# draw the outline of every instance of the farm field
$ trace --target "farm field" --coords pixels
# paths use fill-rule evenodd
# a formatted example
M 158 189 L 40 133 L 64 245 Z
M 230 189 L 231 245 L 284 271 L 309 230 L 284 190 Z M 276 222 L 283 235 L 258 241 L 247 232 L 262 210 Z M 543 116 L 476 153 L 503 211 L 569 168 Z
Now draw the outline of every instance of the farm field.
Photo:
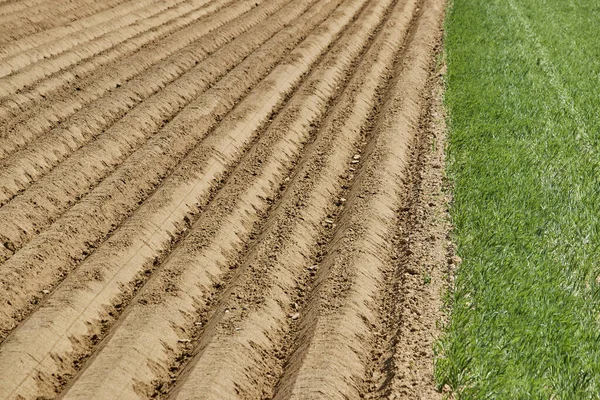
M 291 398 L 442 398 L 435 390 L 432 350 L 453 252 L 443 191 L 444 145 L 440 52 L 446 3 L 442 0 L 37 0 L 0 0 L 0 399 Z
M 514 0 L 453 0 L 446 19 L 447 89 L 445 100 L 448 108 L 449 142 L 448 154 L 449 176 L 454 185 L 451 211 L 458 256 L 463 260 L 457 271 L 454 290 L 446 305 L 451 308 L 451 320 L 437 349 L 436 377 L 439 386 L 451 389 L 456 398 L 549 399 L 598 399 L 600 384 L 599 312 L 600 308 L 600 234 L 599 147 L 598 88 L 600 84 L 600 51 L 597 40 L 600 6 L 596 1 Z

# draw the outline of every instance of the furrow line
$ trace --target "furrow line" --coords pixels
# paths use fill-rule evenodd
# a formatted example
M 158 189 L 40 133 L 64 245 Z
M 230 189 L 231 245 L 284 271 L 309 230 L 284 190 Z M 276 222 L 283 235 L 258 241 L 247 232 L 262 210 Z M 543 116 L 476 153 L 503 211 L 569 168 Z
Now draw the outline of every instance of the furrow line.
M 83 0 L 76 2 L 69 2 L 65 1 L 62 5 L 48 2 L 43 4 L 43 8 L 38 9 L 38 12 L 32 15 L 23 14 L 18 16 L 4 16 L 0 17 L 0 31 L 2 34 L 0 37 L 0 46 L 27 36 L 59 26 L 67 24 L 114 7 L 123 2 L 123 0 L 112 0 L 99 2 L 92 0 Z
M 6 223 L 0 227 L 0 239 L 6 248 L 15 252 L 47 227 L 66 210 L 91 190 L 141 146 L 184 109 L 187 105 L 241 62 L 276 33 L 278 24 L 266 29 L 258 24 L 270 15 L 268 21 L 277 19 L 273 16 L 290 0 L 276 0 L 254 10 L 251 21 L 255 26 L 215 52 L 174 83 L 161 90 L 161 85 L 149 86 L 152 82 L 143 81 L 138 85 L 132 81 L 132 96 L 146 90 L 155 94 L 128 113 L 85 147 L 77 149 L 99 129 L 92 130 L 95 121 L 109 118 L 104 115 L 94 115 L 96 107 L 90 109 L 91 120 L 84 119 L 84 124 L 72 126 L 67 132 L 60 130 L 38 142 L 28 153 L 34 155 L 30 161 L 20 153 L 14 154 L 24 167 L 17 170 L 12 164 L 0 173 L 0 183 L 7 176 L 14 181 L 15 170 L 33 180 L 35 171 L 43 172 L 40 163 L 45 162 L 50 165 L 48 153 L 57 158 L 61 156 L 67 159 L 41 180 L 0 209 L 0 219 L 6 219 Z M 235 29 L 246 30 L 246 25 L 235 23 Z M 218 46 L 219 42 L 213 42 L 213 46 Z M 38 169 L 33 168 L 37 161 Z M 153 78 L 147 73 L 146 78 Z
M 24 67 L 39 60 L 53 56 L 69 49 L 74 46 L 88 41 L 111 31 L 130 24 L 138 20 L 162 11 L 166 8 L 162 1 L 158 7 L 152 0 L 134 0 L 68 25 L 41 32 L 0 47 L 0 77 L 4 77 L 15 72 Z
M 365 160 L 350 191 L 346 208 L 340 218 L 339 224 L 327 249 L 327 256 L 320 264 L 315 288 L 310 294 L 306 309 L 299 325 L 296 349 L 291 358 L 281 385 L 280 397 L 299 398 L 325 396 L 332 399 L 358 398 L 367 395 L 371 386 L 368 381 L 375 334 L 385 316 L 380 314 L 381 292 L 385 285 L 383 279 L 393 268 L 392 238 L 396 230 L 396 214 L 402 206 L 400 200 L 405 196 L 403 183 L 409 159 L 410 144 L 418 127 L 424 90 L 434 58 L 435 49 L 440 37 L 444 7 L 444 1 L 426 0 L 422 6 L 402 58 L 399 62 L 399 71 L 380 114 L 380 118 L 364 156 Z
M 239 249 L 247 241 L 253 224 L 269 204 L 269 197 L 282 181 L 311 130 L 310 122 L 320 111 L 300 101 L 308 99 L 323 104 L 328 96 L 321 89 L 334 92 L 338 82 L 312 80 L 303 86 L 303 95 L 295 96 L 291 103 L 261 137 L 259 144 L 252 150 L 214 201 L 204 211 L 195 228 L 169 258 L 163 273 L 154 278 L 140 300 L 142 309 L 139 304 L 126 314 L 125 322 L 118 324 L 108 343 L 90 363 L 89 367 L 75 384 L 73 390 L 83 391 L 86 386 L 93 385 L 95 390 L 104 391 L 96 385 L 99 374 L 103 376 L 107 365 L 124 365 L 133 362 L 142 366 L 150 364 L 150 368 L 145 367 L 135 368 L 126 373 L 119 369 L 115 371 L 125 385 L 137 382 L 137 388 L 143 382 L 146 394 L 152 394 L 157 381 L 167 380 L 175 354 L 167 352 L 167 360 L 155 359 L 165 353 L 161 343 L 166 343 L 159 333 L 164 331 L 151 329 L 148 336 L 130 336 L 128 332 L 136 331 L 143 326 L 151 326 L 155 320 L 162 326 L 169 326 L 169 321 L 174 323 L 170 317 L 165 319 L 165 313 L 172 315 L 183 309 L 176 305 L 173 309 L 155 308 L 147 303 L 159 304 L 167 286 L 167 296 L 181 289 L 178 282 L 185 286 L 182 293 L 190 294 L 191 286 L 196 286 L 199 273 L 208 287 L 228 269 L 227 263 L 210 267 L 208 283 L 204 272 L 197 270 L 191 274 L 185 271 L 185 266 L 198 256 L 196 249 L 201 248 L 204 259 L 220 260 Z M 322 69 L 337 67 L 331 62 L 323 61 Z M 321 78 L 327 78 L 340 72 L 327 70 Z M 110 376 L 102 385 L 115 381 Z M 236 123 L 238 129 L 246 124 Z M 142 354 L 143 347 L 150 353 Z M 351 64 L 351 60 L 345 59 L 346 64 Z M 308 113 L 309 120 L 302 118 Z
M 236 67 L 232 72 L 193 102 L 158 134 L 131 156 L 114 172 L 81 201 L 69 210 L 47 230 L 37 236 L 26 246 L 5 262 L 0 270 L 0 280 L 3 289 L 0 293 L 0 326 L 4 335 L 39 302 L 43 290 L 50 290 L 58 283 L 105 238 L 110 231 L 115 229 L 149 196 L 161 187 L 164 180 L 178 164 L 248 92 L 252 86 L 261 80 L 318 22 L 309 20 L 320 14 L 319 10 L 311 8 L 306 16 L 301 16 L 314 0 L 291 3 L 275 15 L 271 25 L 262 27 L 266 31 L 283 29 Z M 168 196 L 174 196 L 172 201 L 162 204 L 162 211 L 143 221 L 148 223 L 146 230 L 153 232 L 153 238 L 168 241 L 171 233 L 169 229 L 183 220 L 189 208 L 182 202 L 187 192 L 179 199 L 172 190 Z M 165 222 L 159 224 L 162 228 L 154 233 L 156 217 Z M 126 231 L 120 240 L 124 246 L 130 232 Z M 302 25 L 295 26 L 289 22 L 295 19 L 303 21 Z M 273 82 L 267 81 L 261 87 Z
M 121 88 L 79 110 L 68 122 L 51 131 L 28 147 L 0 161 L 0 206 L 5 204 L 42 178 L 56 166 L 85 146 L 97 139 L 104 143 L 108 132 L 128 124 L 145 125 L 146 136 L 168 121 L 201 90 L 232 68 L 261 44 L 255 41 L 255 47 L 243 47 L 246 39 L 254 36 L 268 38 L 263 34 L 256 36 L 260 29 L 257 25 L 276 12 L 289 0 L 278 0 L 256 8 L 242 20 L 236 20 L 206 38 L 206 43 L 202 42 L 181 57 L 174 56 Z M 124 140 L 132 135 L 125 135 Z
M 392 257 L 395 266 L 387 272 L 384 278 L 385 286 L 380 308 L 381 323 L 377 332 L 373 348 L 368 379 L 370 393 L 365 398 L 374 399 L 421 398 L 442 399 L 444 394 L 436 390 L 434 374 L 434 344 L 440 332 L 437 324 L 444 319 L 443 311 L 443 294 L 447 291 L 455 259 L 450 239 L 450 221 L 447 216 L 448 196 L 444 194 L 445 137 L 446 131 L 442 97 L 443 93 L 442 73 L 436 69 L 432 73 L 427 86 L 427 102 L 423 111 L 404 184 L 403 197 L 400 201 L 404 205 L 397 214 Z
M 219 47 L 206 45 L 226 43 L 243 32 L 236 24 L 249 27 L 253 25 L 243 14 L 263 2 L 246 0 L 231 5 L 231 0 L 218 0 L 170 24 L 151 31 L 118 46 L 108 52 L 40 83 L 26 92 L 12 96 L 0 106 L 1 118 L 8 122 L 0 126 L 0 159 L 5 158 L 63 122 L 83 107 L 122 86 L 126 89 L 129 81 L 134 80 L 143 73 L 159 75 L 153 76 L 154 80 L 175 79 L 192 66 L 203 55 Z M 161 78 L 160 71 L 166 68 L 169 73 Z M 168 69 L 170 64 L 180 65 L 174 70 Z M 180 31 L 170 32 L 183 27 Z
M 68 363 L 72 356 L 90 351 L 90 329 L 99 335 L 102 327 L 102 319 L 113 320 L 120 310 L 113 305 L 144 271 L 162 251 L 168 250 L 170 238 L 189 216 L 210 194 L 215 185 L 237 161 L 262 124 L 266 123 L 271 112 L 316 61 L 340 28 L 332 21 L 349 18 L 348 10 L 335 14 L 321 29 L 290 54 L 286 61 L 274 69 L 233 112 L 208 139 L 192 152 L 173 177 L 168 179 L 160 190 L 142 206 L 140 210 L 51 295 L 47 302 L 7 339 L 0 349 L 0 358 L 14 356 L 17 348 L 36 347 L 32 334 L 44 348 L 34 354 L 42 362 L 34 368 L 46 374 L 61 368 L 74 368 Z M 325 7 L 318 7 L 327 13 L 309 14 L 296 20 L 296 25 L 312 25 L 325 18 L 336 4 L 328 1 Z M 30 362 L 31 351 L 24 351 L 19 358 L 21 362 Z M 42 324 L 49 329 L 39 329 L 40 320 L 49 320 L 53 326 Z M 109 383 L 113 390 L 121 390 L 110 379 L 97 384 Z M 47 334 L 53 334 L 56 340 L 47 341 Z M 109 310 L 114 310 L 114 315 L 108 315 Z
M 88 393 L 105 393 L 117 384 L 113 396 L 130 398 L 135 390 L 151 397 L 157 381 L 169 380 L 169 371 L 176 356 L 174 349 L 168 350 L 169 344 L 178 347 L 177 333 L 184 329 L 181 320 L 198 300 L 192 299 L 199 290 L 210 289 L 229 268 L 228 255 L 238 253 L 248 239 L 253 226 L 267 208 L 274 193 L 287 175 L 311 130 L 310 121 L 323 111 L 301 102 L 310 98 L 319 105 L 331 98 L 344 74 L 336 80 L 330 81 L 311 80 L 303 86 L 302 94 L 295 96 L 266 132 L 262 134 L 258 144 L 247 155 L 223 188 L 202 214 L 192 230 L 168 258 L 160 273 L 154 275 L 134 304 L 126 313 L 123 320 L 115 326 L 106 343 L 90 361 L 81 375 L 67 391 L 65 398 L 83 398 Z M 338 69 L 334 58 L 327 58 L 321 64 L 322 79 L 339 75 L 341 71 L 327 71 L 331 68 Z M 231 135 L 232 131 L 247 130 L 247 121 L 234 121 L 234 127 L 224 127 L 223 135 Z M 341 46 L 338 53 L 348 69 L 353 60 L 344 53 L 347 48 Z M 365 39 L 348 33 L 346 42 Z M 140 328 L 148 334 L 131 336 L 131 332 L 140 332 Z M 352 5 L 356 13 L 364 3 Z M 177 294 L 185 298 L 177 300 Z M 331 93 L 327 96 L 321 89 Z
M 204 398 L 272 398 L 289 349 L 286 341 L 302 310 L 298 302 L 315 272 L 314 263 L 320 256 L 319 245 L 330 230 L 336 226 L 331 221 L 337 207 L 343 206 L 344 200 L 339 197 L 350 176 L 347 174 L 357 157 L 364 131 L 370 124 L 369 120 L 378 100 L 380 88 L 386 84 L 388 72 L 402 43 L 403 30 L 402 17 L 415 11 L 416 3 L 400 1 L 389 10 L 379 1 L 380 9 L 371 15 L 371 29 L 384 25 L 359 65 L 358 69 L 321 129 L 309 153 L 295 173 L 285 192 L 266 223 L 266 227 L 236 273 L 236 277 L 221 297 L 207 322 L 203 322 L 203 333 L 198 339 L 195 355 L 169 398 L 193 398 L 195 393 L 203 393 Z
M 3 79 L 2 86 L 9 88 L 11 94 L 42 79 L 78 63 L 91 58 L 129 39 L 163 24 L 206 3 L 206 0 L 171 0 L 163 3 L 164 9 L 137 21 L 109 32 L 90 41 L 78 45 L 54 57 L 45 59 L 27 67 L 10 76 Z
M 0 15 L 5 16 L 3 15 L 16 14 L 21 11 L 31 9 L 38 5 L 46 2 L 48 0 L 26 0 L 22 1 L 16 0 L 4 0 L 0 2 Z

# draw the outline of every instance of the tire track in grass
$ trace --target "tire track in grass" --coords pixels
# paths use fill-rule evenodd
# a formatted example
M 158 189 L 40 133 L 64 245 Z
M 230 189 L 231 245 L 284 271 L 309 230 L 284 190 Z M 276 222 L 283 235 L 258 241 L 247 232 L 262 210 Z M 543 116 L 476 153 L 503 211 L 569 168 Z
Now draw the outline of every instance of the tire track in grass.
M 173 84 L 161 89 L 160 85 L 150 86 L 153 76 L 148 74 L 139 82 L 132 82 L 133 87 L 122 93 L 123 103 L 142 91 L 155 94 L 123 117 L 94 140 L 93 132 L 100 132 L 100 127 L 93 128 L 94 121 L 101 121 L 107 117 L 97 113 L 96 107 L 91 107 L 88 114 L 92 120 L 85 119 L 79 124 L 66 131 L 62 130 L 35 143 L 35 147 L 27 152 L 35 154 L 30 158 L 26 158 L 19 152 L 8 160 L 15 159 L 22 168 L 8 168 L 0 173 L 0 182 L 8 182 L 5 188 L 14 180 L 15 174 L 25 175 L 33 181 L 35 165 L 40 173 L 44 171 L 44 160 L 47 168 L 53 166 L 49 158 L 68 158 L 47 176 L 42 175 L 43 179 L 0 209 L 0 218 L 7 221 L 0 229 L 0 237 L 5 247 L 15 252 L 52 223 L 65 211 L 91 190 L 150 138 L 184 109 L 192 101 L 266 41 L 275 33 L 256 25 L 278 11 L 290 0 L 271 1 L 265 8 L 256 9 L 251 21 L 255 26 L 196 65 Z M 235 24 L 234 32 L 246 31 L 247 25 Z M 86 143 L 86 139 L 93 140 L 84 147 L 76 149 Z M 158 71 L 165 74 L 165 67 Z M 220 46 L 218 41 L 212 46 Z M 113 98 L 112 104 L 118 104 Z
M 111 281 L 110 289 L 114 292 L 91 298 L 109 303 L 94 304 L 108 318 L 105 307 L 109 308 L 116 295 L 131 281 L 131 290 L 139 285 L 138 278 L 160 253 L 168 250 L 172 237 L 176 235 L 196 207 L 187 204 L 201 204 L 228 168 L 235 164 L 244 147 L 251 138 L 251 129 L 238 137 L 232 138 L 228 129 L 222 128 L 218 137 L 212 135 L 207 142 L 193 151 L 177 174 L 167 180 L 149 201 L 95 253 L 82 265 L 83 272 L 67 291 L 63 299 L 69 306 L 53 310 L 50 302 L 48 307 L 53 314 L 51 320 L 58 325 L 65 317 L 60 314 L 72 312 L 73 294 L 95 283 L 98 276 L 102 279 L 103 273 L 98 271 L 104 268 L 112 268 L 112 274 L 123 280 L 123 285 Z M 229 117 L 232 123 L 261 125 L 265 118 L 256 116 L 257 101 L 273 90 L 278 96 L 268 96 L 267 100 L 273 104 L 277 103 L 293 83 L 288 80 L 295 76 L 300 79 L 304 71 L 296 65 L 306 57 L 317 57 L 328 47 L 326 37 L 334 38 L 334 34 L 319 30 L 292 55 L 290 63 L 276 70 L 278 74 L 264 82 L 253 97 L 245 103 L 246 107 Z M 71 342 L 71 338 L 82 336 L 87 337 L 89 325 L 82 322 L 58 342 L 51 350 L 62 356 L 40 356 L 49 370 L 55 369 L 63 362 L 67 364 L 70 351 L 80 351 L 90 343 Z M 59 325 L 43 331 L 35 319 L 38 312 L 8 339 L 0 349 L 3 357 L 13 357 L 15 353 L 7 349 L 13 346 L 19 347 L 20 340 L 27 340 L 34 331 L 39 345 L 45 344 L 46 335 L 59 329 Z M 313 7 L 312 11 L 296 20 L 294 14 L 287 10 L 287 19 L 297 21 L 294 26 L 289 25 L 281 34 L 303 36 L 330 12 L 334 4 L 329 4 L 325 7 Z M 27 345 L 27 350 L 14 360 L 25 369 L 25 364 L 35 362 L 30 358 L 32 346 Z M 250 61 L 256 69 L 256 62 L 264 59 L 266 54 L 273 54 L 277 46 L 270 46 Z M 210 154 L 221 164 L 205 165 L 202 160 Z M 215 101 L 223 96 L 223 91 L 231 90 L 231 85 L 223 84 L 222 91 L 214 93 Z M 268 114 L 273 107 L 264 105 L 259 112 Z M 2 375 L 7 377 L 16 372 L 12 369 L 6 369 Z M 98 329 L 102 329 L 102 322 L 91 319 Z M 61 293 L 60 288 L 51 298 L 56 299 Z M 345 13 L 339 12 L 337 18 L 347 17 Z M 28 324 L 34 328 L 33 332 L 27 330 Z M 280 18 L 279 22 L 285 25 L 286 19 Z M 331 30 L 342 28 L 332 25 Z M 127 264 L 122 265 L 122 260 L 129 260 Z M 294 57 L 304 54 L 297 61 Z M 68 324 L 61 329 L 70 329 Z M 244 79 L 242 73 L 237 79 Z M 24 329 L 25 336 L 19 335 Z M 60 287 L 69 285 L 68 281 Z M 242 72 L 246 65 L 241 65 Z
M 535 49 L 539 57 L 539 64 L 547 76 L 549 81 L 557 93 L 563 109 L 567 110 L 576 123 L 575 129 L 577 132 L 577 139 L 585 142 L 582 147 L 584 151 L 589 153 L 594 152 L 590 144 L 587 125 L 584 119 L 579 111 L 576 107 L 574 101 L 561 81 L 558 73 L 551 61 L 547 51 L 541 43 L 539 39 L 519 7 L 515 4 L 514 0 L 509 0 L 508 4 L 524 29 L 530 42 L 534 44 Z
M 379 308 L 385 272 L 393 269 L 391 241 L 395 231 L 396 216 L 403 188 L 402 184 L 408 161 L 408 146 L 417 126 L 424 86 L 428 78 L 436 36 L 440 30 L 444 6 L 444 1 L 429 0 L 424 2 L 409 42 L 399 63 L 400 68 L 382 110 L 372 138 L 367 145 L 364 161 L 350 190 L 347 203 L 326 252 L 326 256 L 319 266 L 315 286 L 309 295 L 305 312 L 301 314 L 296 343 L 297 347 L 289 361 L 290 366 L 281 383 L 278 398 L 300 398 L 325 396 L 329 398 L 357 398 L 368 393 L 371 356 L 375 346 L 374 333 L 384 316 Z

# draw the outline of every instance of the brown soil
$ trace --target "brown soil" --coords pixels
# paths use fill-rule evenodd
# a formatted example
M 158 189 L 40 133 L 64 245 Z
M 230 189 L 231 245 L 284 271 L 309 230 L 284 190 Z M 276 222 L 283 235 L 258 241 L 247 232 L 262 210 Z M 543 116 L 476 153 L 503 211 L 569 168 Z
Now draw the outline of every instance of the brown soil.
M 393 398 L 439 399 L 433 380 L 433 343 L 453 259 L 443 186 L 445 132 L 439 59 L 444 0 L 116 0 L 100 2 L 85 0 L 9 0 L 0 4 L 0 399 L 265 398 Z

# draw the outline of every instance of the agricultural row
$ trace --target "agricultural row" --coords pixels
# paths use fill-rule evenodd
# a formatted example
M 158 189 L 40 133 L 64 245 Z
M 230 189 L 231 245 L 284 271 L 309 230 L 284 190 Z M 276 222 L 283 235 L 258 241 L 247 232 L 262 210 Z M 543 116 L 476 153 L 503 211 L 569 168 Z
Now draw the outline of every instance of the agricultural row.
M 438 0 L 169 0 L 51 1 L 0 2 L 0 362 L 0 398 L 130 399 L 145 398 L 335 398 L 433 396 L 431 350 L 447 254 L 446 227 L 437 222 L 445 207 L 440 191 L 443 152 L 431 148 L 440 119 L 436 64 L 445 4 Z

